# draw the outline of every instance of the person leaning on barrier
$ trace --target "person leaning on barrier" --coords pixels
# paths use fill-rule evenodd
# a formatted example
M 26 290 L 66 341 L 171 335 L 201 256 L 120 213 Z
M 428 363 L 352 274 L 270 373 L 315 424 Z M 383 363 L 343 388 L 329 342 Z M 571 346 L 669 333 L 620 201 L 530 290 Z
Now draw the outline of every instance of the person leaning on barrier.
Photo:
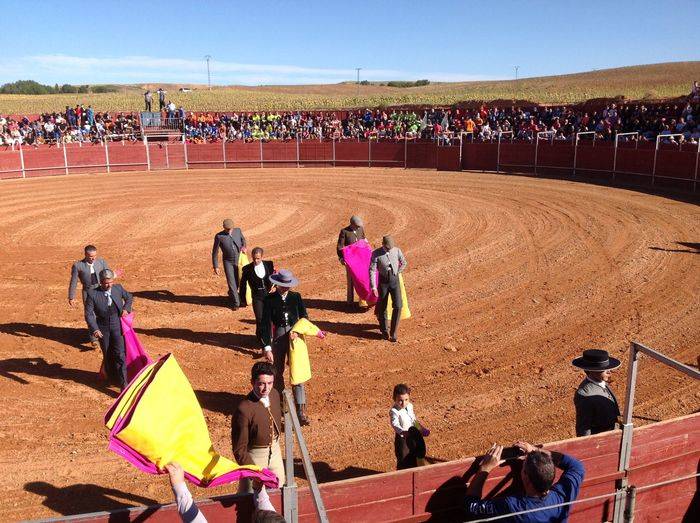
M 584 351 L 582 356 L 573 360 L 571 364 L 585 371 L 586 376 L 579 386 L 574 396 L 574 402 L 576 413 L 576 436 L 586 436 L 616 429 L 615 428 L 620 414 L 619 406 L 615 395 L 609 385 L 611 371 L 619 367 L 621 363 L 618 359 L 610 357 L 606 350 L 590 349 Z
M 584 477 L 585 471 L 582 463 L 571 456 L 538 448 L 526 442 L 517 442 L 515 446 L 521 455 L 519 459 L 523 460 L 520 476 L 522 481 L 524 493 L 516 495 L 511 495 L 498 499 L 486 500 L 482 499 L 483 486 L 491 470 L 503 463 L 502 458 L 503 447 L 495 444 L 484 455 L 475 474 L 468 485 L 465 506 L 467 514 L 471 517 L 488 517 L 511 514 L 529 510 L 535 511 L 501 520 L 522 523 L 563 522 L 567 521 L 570 505 L 555 507 L 551 505 L 573 502 L 577 497 Z M 564 470 L 558 482 L 554 483 L 555 467 Z

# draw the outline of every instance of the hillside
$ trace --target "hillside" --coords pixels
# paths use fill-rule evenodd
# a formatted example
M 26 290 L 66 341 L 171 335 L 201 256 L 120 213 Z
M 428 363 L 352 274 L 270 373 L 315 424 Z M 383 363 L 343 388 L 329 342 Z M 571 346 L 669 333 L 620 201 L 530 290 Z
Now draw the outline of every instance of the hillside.
M 643 65 L 556 76 L 526 78 L 518 80 L 447 83 L 432 83 L 427 86 L 403 88 L 374 85 L 362 85 L 357 96 L 357 85 L 348 82 L 326 85 L 263 86 L 254 87 L 240 86 L 215 87 L 210 91 L 200 85 L 183 84 L 195 89 L 189 93 L 177 93 L 178 85 L 162 84 L 169 92 L 167 97 L 188 110 L 277 110 L 330 109 L 415 104 L 451 105 L 461 101 L 522 100 L 551 104 L 579 102 L 594 98 L 623 96 L 631 100 L 672 98 L 688 94 L 693 80 L 700 80 L 700 61 Z M 90 104 L 97 110 L 134 110 L 143 108 L 142 94 L 144 86 L 124 85 L 120 92 L 100 94 L 18 95 L 0 95 L 0 114 L 27 114 L 64 109 L 65 105 Z M 152 90 L 157 84 L 147 84 Z

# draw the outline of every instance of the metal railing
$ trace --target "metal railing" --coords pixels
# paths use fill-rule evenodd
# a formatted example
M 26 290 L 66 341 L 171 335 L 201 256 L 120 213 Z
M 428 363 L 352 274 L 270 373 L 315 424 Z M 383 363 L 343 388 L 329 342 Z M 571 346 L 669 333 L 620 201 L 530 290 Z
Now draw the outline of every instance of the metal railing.
M 296 435 L 304 469 L 318 517 L 321 523 L 328 523 L 328 519 L 318 485 L 314 470 L 297 415 L 295 402 L 289 390 L 285 388 L 283 392 L 285 432 L 285 467 L 286 483 L 282 488 L 284 516 L 287 523 L 298 523 L 298 508 L 297 487 L 294 474 L 294 436 Z

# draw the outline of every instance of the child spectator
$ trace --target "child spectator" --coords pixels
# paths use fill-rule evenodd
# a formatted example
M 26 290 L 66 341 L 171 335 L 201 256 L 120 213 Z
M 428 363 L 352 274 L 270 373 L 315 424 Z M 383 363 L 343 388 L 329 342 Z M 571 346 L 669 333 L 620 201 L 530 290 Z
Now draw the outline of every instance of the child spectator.
M 406 384 L 397 384 L 393 390 L 393 398 L 394 404 L 390 411 L 390 422 L 395 433 L 394 444 L 394 449 L 397 462 L 397 470 L 412 468 L 424 464 L 425 452 L 425 443 L 422 437 L 426 437 L 431 433 L 418 420 L 414 412 L 413 406 L 410 401 L 410 394 L 411 390 Z

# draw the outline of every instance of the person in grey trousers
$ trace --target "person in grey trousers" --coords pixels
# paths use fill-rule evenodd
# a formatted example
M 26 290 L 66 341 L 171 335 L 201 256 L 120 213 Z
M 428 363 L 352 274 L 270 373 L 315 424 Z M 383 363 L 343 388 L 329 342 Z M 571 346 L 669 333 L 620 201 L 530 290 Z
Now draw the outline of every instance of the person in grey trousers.
M 75 307 L 77 303 L 76 298 L 78 280 L 82 285 L 82 298 L 85 318 L 89 335 L 89 339 L 92 345 L 97 349 L 97 339 L 95 338 L 85 315 L 85 306 L 88 290 L 95 289 L 99 286 L 99 275 L 102 270 L 109 269 L 107 261 L 97 256 L 97 248 L 93 245 L 87 245 L 84 249 L 84 259 L 75 262 L 72 266 L 70 281 L 68 291 L 68 302 L 71 307 Z
M 234 221 L 226 218 L 223 222 L 223 230 L 215 235 L 212 251 L 212 262 L 214 273 L 220 275 L 218 255 L 218 251 L 221 250 L 225 275 L 227 280 L 228 288 L 229 304 L 234 311 L 240 307 L 240 300 L 238 290 L 239 279 L 238 268 L 239 256 L 241 252 L 246 252 L 246 240 L 242 233 L 240 228 L 234 227 Z
M 379 298 L 375 311 L 378 319 L 382 337 L 392 342 L 397 342 L 397 331 L 400 319 L 401 310 L 403 306 L 399 278 L 399 274 L 404 271 L 407 265 L 406 259 L 400 248 L 396 247 L 392 236 L 383 236 L 382 247 L 373 251 L 370 259 L 369 276 L 372 293 Z M 391 294 L 392 301 L 392 314 L 390 331 L 387 325 L 387 314 L 388 298 Z

